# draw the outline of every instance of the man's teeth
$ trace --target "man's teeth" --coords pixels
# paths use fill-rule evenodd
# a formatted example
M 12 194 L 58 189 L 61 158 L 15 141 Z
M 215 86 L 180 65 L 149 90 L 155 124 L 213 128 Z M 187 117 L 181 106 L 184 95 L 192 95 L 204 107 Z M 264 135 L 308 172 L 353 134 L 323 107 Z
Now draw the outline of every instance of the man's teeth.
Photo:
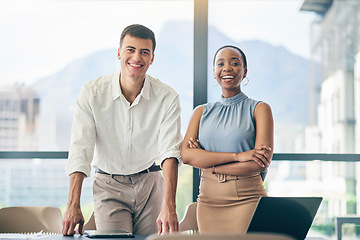
M 141 65 L 134 64 L 130 64 L 131 66 L 136 67 L 141 67 Z

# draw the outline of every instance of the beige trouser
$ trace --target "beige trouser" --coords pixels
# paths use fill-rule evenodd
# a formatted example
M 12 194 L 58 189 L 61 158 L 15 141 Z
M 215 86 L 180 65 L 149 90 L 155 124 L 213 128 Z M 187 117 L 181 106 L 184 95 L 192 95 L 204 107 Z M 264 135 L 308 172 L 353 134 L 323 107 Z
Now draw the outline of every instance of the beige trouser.
M 200 190 L 198 198 L 197 217 L 198 225 L 200 232 L 246 232 L 259 198 L 267 195 L 260 175 L 247 176 L 243 177 L 220 174 L 212 174 L 211 171 L 203 171 L 201 175 Z
M 124 229 L 137 235 L 149 235 L 157 232 L 157 227 L 156 220 L 162 208 L 164 191 L 163 188 L 163 179 L 160 172 L 152 172 L 137 175 L 121 176 L 113 176 L 97 173 L 95 175 L 93 187 L 94 209 L 95 222 L 97 230 Z

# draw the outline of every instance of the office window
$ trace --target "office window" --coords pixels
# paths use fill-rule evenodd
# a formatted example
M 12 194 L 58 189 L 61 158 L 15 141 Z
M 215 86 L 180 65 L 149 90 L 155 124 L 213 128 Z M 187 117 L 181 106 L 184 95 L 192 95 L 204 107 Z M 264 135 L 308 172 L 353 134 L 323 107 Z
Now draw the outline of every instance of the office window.
M 182 132 L 184 133 L 192 111 L 193 55 L 193 1 L 0 1 L 0 19 L 1 44 L 0 69 L 1 86 L 0 93 L 1 101 L 0 116 L 2 128 L 6 128 L 4 140 L 0 141 L 0 150 L 25 151 L 68 151 L 71 129 L 76 98 L 83 84 L 88 81 L 102 75 L 117 71 L 120 65 L 117 59 L 117 52 L 121 31 L 128 25 L 135 23 L 143 24 L 154 31 L 157 41 L 154 63 L 150 67 L 148 73 L 176 89 L 180 96 L 182 111 Z M 0 206 L 45 204 L 58 206 L 64 208 L 67 201 L 68 178 L 64 170 L 66 160 L 41 159 L 41 161 L 21 160 L 11 163 L 5 159 L 0 161 L 1 169 L 7 169 L 5 174 L 7 181 L 0 183 L 2 195 Z M 183 165 L 179 170 L 178 201 L 179 219 L 186 205 L 192 200 L 192 168 Z M 86 208 L 91 202 L 91 180 L 85 180 L 82 204 Z M 6 129 L 10 126 L 8 119 L 16 119 L 14 132 Z M 18 171 L 23 171 L 23 178 L 15 178 L 10 181 L 14 176 L 19 176 Z M 16 105 L 21 102 L 21 108 Z
M 134 22 L 133 16 L 125 17 L 133 8 L 139 13 L 136 17 L 136 22 L 145 24 L 154 30 L 158 40 L 155 61 L 148 72 L 172 86 L 179 92 L 182 106 L 182 130 L 184 134 L 192 109 L 193 64 L 193 1 L 21 1 L 1 1 L 0 6 L 0 25 L 1 37 L 0 74 L 1 80 L 0 131 L 8 133 L 11 128 L 11 134 L 0 138 L 1 150 L 26 150 L 67 151 L 75 99 L 83 83 L 98 76 L 119 69 L 116 54 L 120 32 L 125 26 Z M 283 1 L 247 0 L 236 1 L 218 0 L 209 0 L 208 101 L 216 101 L 220 96 L 220 90 L 212 76 L 212 57 L 217 48 L 225 44 L 236 44 L 247 54 L 249 84 L 242 86 L 243 91 L 250 97 L 268 102 L 272 106 L 275 122 L 275 152 L 288 153 L 355 153 L 360 151 L 359 128 L 360 98 L 354 93 L 359 90 L 360 66 L 358 43 L 359 29 L 358 22 L 360 9 L 358 1 L 343 1 L 335 0 L 321 12 L 312 11 L 308 12 L 299 11 L 306 0 Z M 333 162 L 273 161 L 265 183 L 269 195 L 324 195 L 324 201 L 316 219 L 314 229 L 318 233 L 327 236 L 334 234 L 334 217 L 346 214 L 358 214 L 360 200 L 358 192 L 359 163 Z M 179 177 L 178 208 L 181 212 L 187 203 L 191 201 L 192 184 L 191 167 L 181 165 Z M 39 196 L 48 202 L 53 198 L 67 197 L 67 176 L 62 180 L 65 161 L 60 159 L 57 172 L 51 172 L 50 181 L 58 174 L 57 180 L 66 184 L 58 190 L 59 195 Z M 57 162 L 43 159 L 40 165 L 38 160 L 24 162 L 24 166 L 35 171 L 52 171 Z M 9 179 L 11 167 L 18 167 L 6 161 L 1 161 L 1 192 L 11 191 L 11 186 L 3 178 Z M 26 110 L 7 115 L 14 99 L 27 101 Z M 13 195 L 0 195 L 0 206 L 8 205 Z M 16 119 L 18 127 L 9 126 L 5 119 Z M 90 194 L 91 182 L 89 178 L 83 187 Z M 15 194 L 14 199 L 30 199 L 22 193 Z M 37 189 L 47 189 L 50 193 L 54 189 L 39 185 Z M 82 205 L 91 210 L 86 198 Z M 42 182 L 33 177 L 32 181 Z M 106 13 L 103 17 L 99 17 L 102 12 Z
M 274 149 L 275 153 L 359 153 L 359 142 L 356 138 L 356 106 L 360 106 L 355 96 L 354 84 L 359 81 L 359 68 L 354 71 L 359 64 L 352 59 L 359 59 L 359 49 L 353 46 L 359 46 L 359 27 L 358 22 L 360 5 L 354 1 L 335 1 L 327 6 L 327 13 L 317 13 L 315 8 L 311 11 L 300 11 L 305 1 L 254 1 L 250 0 L 234 1 L 209 0 L 208 101 L 217 101 L 222 93 L 213 77 L 212 66 L 213 55 L 220 46 L 229 44 L 238 46 L 244 51 L 247 57 L 249 83 L 241 85 L 241 90 L 251 98 L 267 102 L 272 108 L 275 124 L 275 140 Z M 324 196 L 324 201 L 311 230 L 320 236 L 334 235 L 334 217 L 349 214 L 358 214 L 359 205 L 355 200 L 359 201 L 357 189 L 359 189 L 359 163 L 349 162 L 338 162 L 272 161 L 265 183 L 269 196 Z

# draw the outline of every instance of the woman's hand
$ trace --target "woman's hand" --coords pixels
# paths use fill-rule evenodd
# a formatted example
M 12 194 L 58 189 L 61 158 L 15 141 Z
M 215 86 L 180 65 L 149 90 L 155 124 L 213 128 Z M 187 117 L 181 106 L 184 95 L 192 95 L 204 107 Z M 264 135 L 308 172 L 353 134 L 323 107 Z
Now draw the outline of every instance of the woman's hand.
M 234 162 L 229 163 L 225 164 L 218 164 L 215 169 L 208 170 L 216 173 L 233 175 L 242 176 L 246 176 L 262 172 L 266 170 L 269 166 L 271 161 L 272 155 L 272 150 L 270 146 L 264 145 L 259 145 L 255 149 L 243 152 L 233 153 L 235 154 L 235 158 Z
M 256 162 L 259 166 L 266 168 L 268 168 L 270 164 L 272 156 L 271 152 L 272 150 L 269 146 L 261 145 L 252 150 L 252 155 L 250 159 L 248 160 Z
M 192 138 L 190 138 L 189 142 L 188 140 L 189 148 L 192 148 L 201 149 L 201 147 L 199 143 L 199 141 L 197 138 L 196 140 Z

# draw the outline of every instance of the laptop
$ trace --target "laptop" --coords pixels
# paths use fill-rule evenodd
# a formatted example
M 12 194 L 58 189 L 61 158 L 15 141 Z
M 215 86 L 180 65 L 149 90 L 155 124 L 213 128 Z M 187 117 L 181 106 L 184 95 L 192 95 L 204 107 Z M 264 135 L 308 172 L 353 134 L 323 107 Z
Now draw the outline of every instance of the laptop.
M 289 235 L 298 240 L 304 240 L 311 226 L 318 209 L 322 201 L 322 197 L 261 197 L 258 203 L 246 232 L 261 232 L 280 233 Z
M 133 234 L 123 229 L 118 229 L 116 230 L 86 230 L 84 233 L 84 235 L 90 238 L 131 238 L 135 237 Z

